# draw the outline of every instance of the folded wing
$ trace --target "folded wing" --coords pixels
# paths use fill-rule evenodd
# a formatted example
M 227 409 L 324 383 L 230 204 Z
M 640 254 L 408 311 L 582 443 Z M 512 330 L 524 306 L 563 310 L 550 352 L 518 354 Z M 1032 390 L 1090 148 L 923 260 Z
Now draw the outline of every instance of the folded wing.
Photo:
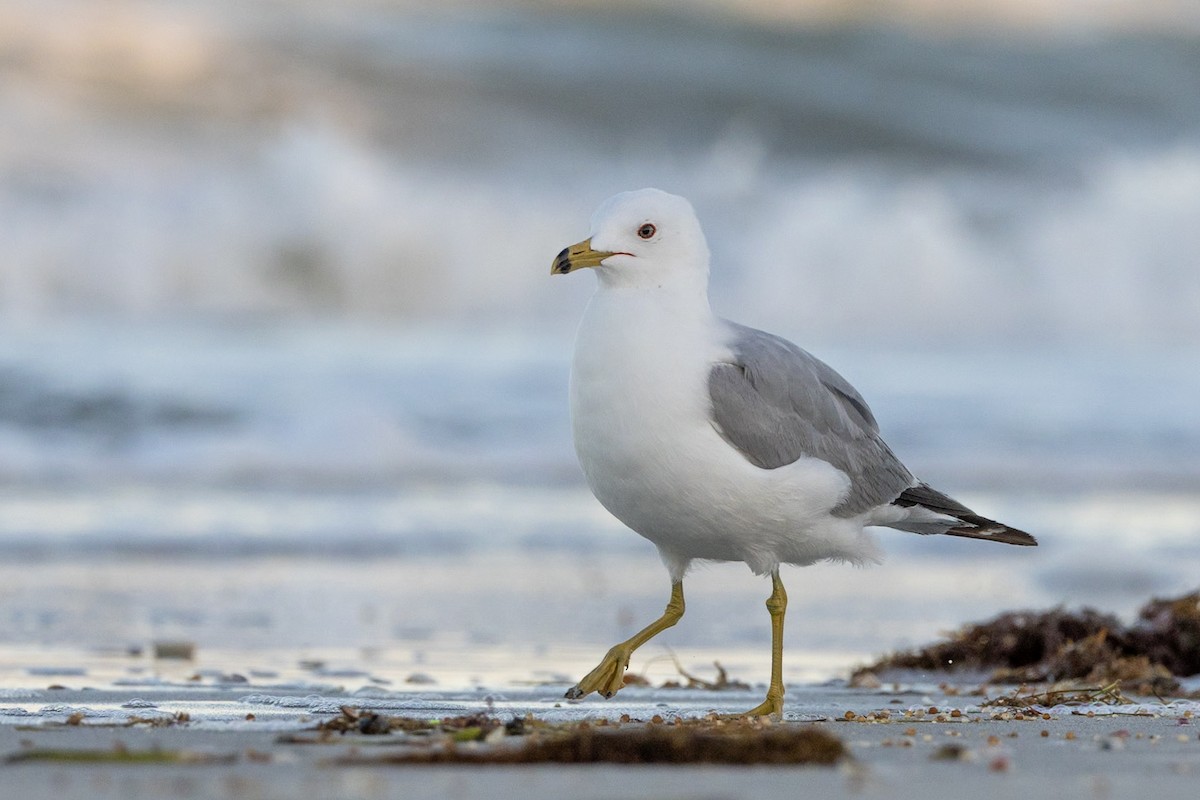
M 753 465 L 772 470 L 806 457 L 822 459 L 848 475 L 852 486 L 846 498 L 832 511 L 836 516 L 850 517 L 895 500 L 906 489 L 917 483 L 880 437 L 876 420 L 860 394 L 840 375 L 823 362 L 785 339 L 735 323 L 728 323 L 732 361 L 715 364 L 708 375 L 714 428 Z

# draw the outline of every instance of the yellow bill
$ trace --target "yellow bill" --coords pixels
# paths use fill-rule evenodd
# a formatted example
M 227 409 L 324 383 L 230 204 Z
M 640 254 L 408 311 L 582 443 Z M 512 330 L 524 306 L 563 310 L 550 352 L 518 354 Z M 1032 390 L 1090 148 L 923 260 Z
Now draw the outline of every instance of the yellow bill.
M 563 249 L 553 261 L 551 274 L 566 274 L 581 268 L 593 268 L 599 266 L 603 260 L 614 254 L 610 252 L 593 250 L 591 246 L 591 238 Z

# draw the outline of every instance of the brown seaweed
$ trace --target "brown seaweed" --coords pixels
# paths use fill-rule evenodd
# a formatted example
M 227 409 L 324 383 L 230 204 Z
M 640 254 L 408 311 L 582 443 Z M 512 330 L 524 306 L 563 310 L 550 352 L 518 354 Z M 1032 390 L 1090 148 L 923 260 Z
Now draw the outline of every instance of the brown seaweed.
M 840 739 L 811 725 L 764 725 L 751 722 L 718 722 L 695 720 L 679 724 L 643 724 L 619 726 L 581 724 L 543 729 L 535 734 L 514 739 L 510 736 L 494 743 L 465 745 L 452 740 L 433 747 L 403 749 L 380 756 L 355 753 L 334 761 L 340 765 L 366 763 L 408 765 L 474 764 L 591 763 L 646 764 L 670 765 L 703 763 L 749 765 L 833 765 L 848 756 Z
M 1174 598 L 1153 599 L 1141 609 L 1135 622 L 1125 626 L 1117 617 L 1088 608 L 1071 612 L 1060 607 L 1046 611 L 1007 612 L 985 622 L 968 625 L 943 642 L 890 655 L 856 671 L 851 681 L 857 684 L 870 683 L 870 676 L 889 669 L 910 669 L 937 672 L 990 670 L 992 683 L 1018 683 L 1080 680 L 1098 684 L 1117 683 L 1140 694 L 1174 693 L 1180 687 L 1176 678 L 1200 673 L 1200 591 Z

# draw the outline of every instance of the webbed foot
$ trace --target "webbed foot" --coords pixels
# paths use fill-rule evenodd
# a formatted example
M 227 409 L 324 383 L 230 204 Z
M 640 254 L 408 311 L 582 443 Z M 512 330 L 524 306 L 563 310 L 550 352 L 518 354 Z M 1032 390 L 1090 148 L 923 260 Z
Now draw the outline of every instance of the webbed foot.
M 610 698 L 624 686 L 624 674 L 627 669 L 632 650 L 624 645 L 616 645 L 610 649 L 598 666 L 591 671 L 575 686 L 568 690 L 565 696 L 568 700 L 581 698 L 593 692 L 598 692 L 606 698 Z

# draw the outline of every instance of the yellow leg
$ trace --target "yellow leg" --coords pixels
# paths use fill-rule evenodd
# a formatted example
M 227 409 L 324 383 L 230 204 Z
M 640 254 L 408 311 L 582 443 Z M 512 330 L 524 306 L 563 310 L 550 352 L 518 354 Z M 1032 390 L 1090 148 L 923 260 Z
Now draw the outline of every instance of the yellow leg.
M 607 698 L 612 697 L 623 685 L 624 673 L 628 666 L 631 655 L 636 649 L 664 630 L 675 625 L 683 615 L 685 611 L 682 581 L 672 583 L 671 597 L 662 616 L 626 641 L 616 645 L 609 650 L 598 666 L 567 692 L 565 696 L 569 699 L 581 698 L 594 691 L 598 691 Z
M 771 677 L 766 698 L 763 703 L 747 712 L 744 716 L 782 715 L 784 690 L 782 678 L 782 666 L 784 619 L 787 603 L 787 596 L 777 569 L 772 574 L 773 592 L 767 600 L 766 605 L 771 617 L 772 641 Z

